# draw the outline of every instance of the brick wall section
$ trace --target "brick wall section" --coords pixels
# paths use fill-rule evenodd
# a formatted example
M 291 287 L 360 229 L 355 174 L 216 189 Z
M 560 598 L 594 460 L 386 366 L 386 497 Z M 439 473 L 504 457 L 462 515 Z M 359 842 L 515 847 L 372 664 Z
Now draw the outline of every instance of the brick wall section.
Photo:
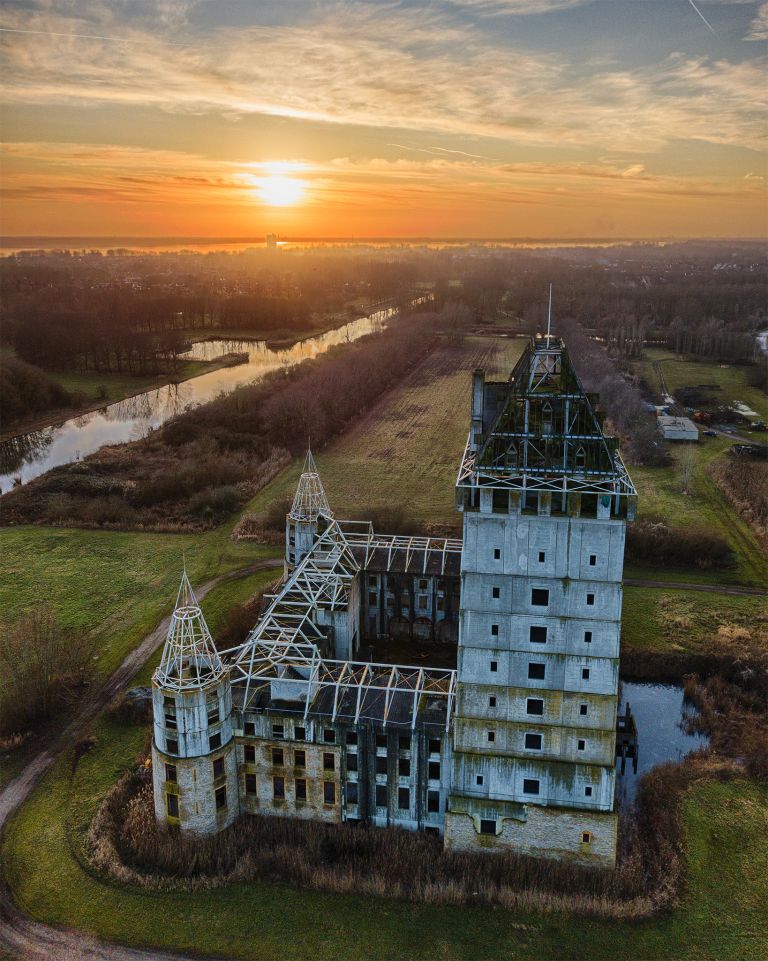
M 614 865 L 617 836 L 617 816 L 611 813 L 581 812 L 572 810 L 531 806 L 527 807 L 527 821 L 505 818 L 500 821 L 500 833 L 496 835 L 479 834 L 479 820 L 467 814 L 447 813 L 445 819 L 445 846 L 447 850 L 468 852 L 513 850 L 520 853 L 575 861 L 609 867 Z M 584 832 L 589 832 L 592 841 L 585 844 L 582 840 Z

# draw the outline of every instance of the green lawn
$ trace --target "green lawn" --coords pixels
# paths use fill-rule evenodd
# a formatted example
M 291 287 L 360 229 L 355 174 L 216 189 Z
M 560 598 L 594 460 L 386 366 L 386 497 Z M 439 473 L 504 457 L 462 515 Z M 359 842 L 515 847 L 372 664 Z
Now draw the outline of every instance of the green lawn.
M 79 632 L 96 635 L 99 645 L 98 672 L 101 677 L 112 673 L 125 656 L 173 606 L 185 557 L 192 585 L 279 553 L 277 548 L 231 541 L 229 524 L 204 535 L 183 535 L 28 527 L 0 528 L 0 608 L 3 620 L 11 620 L 37 603 L 44 603 L 55 611 L 64 623 Z
M 686 652 L 691 653 L 718 652 L 735 654 L 743 650 L 745 643 L 768 646 L 768 597 L 725 595 L 684 590 L 625 587 L 623 594 L 622 629 L 622 644 L 633 648 L 657 652 Z
M 474 367 L 485 367 L 490 376 L 506 377 L 525 347 L 525 340 L 467 337 L 461 346 L 440 345 L 356 424 L 315 457 L 332 508 L 337 516 L 343 518 L 385 508 L 401 508 L 406 516 L 424 524 L 460 526 L 460 516 L 455 509 L 454 484 L 468 432 L 471 378 Z M 299 459 L 274 480 L 248 506 L 249 512 L 260 513 L 275 499 L 294 492 L 303 459 Z
M 311 958 L 317 961 L 344 959 L 498 959 L 578 961 L 621 957 L 625 961 L 758 961 L 765 958 L 763 946 L 768 936 L 768 791 L 745 781 L 728 784 L 702 783 L 691 790 L 685 802 L 686 847 L 689 859 L 689 885 L 683 904 L 672 913 L 638 924 L 595 921 L 559 915 L 511 913 L 503 909 L 429 906 L 303 891 L 268 883 L 242 884 L 195 894 L 148 892 L 101 881 L 83 866 L 84 833 L 104 793 L 146 744 L 147 730 L 101 719 L 95 727 L 96 745 L 71 775 L 71 757 L 62 757 L 9 826 L 4 849 L 4 872 L 22 909 L 38 919 L 79 929 L 123 943 L 219 956 L 270 961 Z

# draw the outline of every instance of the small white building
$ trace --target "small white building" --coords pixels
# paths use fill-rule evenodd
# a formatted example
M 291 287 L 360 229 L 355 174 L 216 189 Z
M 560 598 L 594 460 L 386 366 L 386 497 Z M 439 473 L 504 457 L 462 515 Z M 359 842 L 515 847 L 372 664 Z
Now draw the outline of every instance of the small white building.
M 699 437 L 699 431 L 696 425 L 690 418 L 679 416 L 659 414 L 657 418 L 657 425 L 665 440 L 678 441 L 698 441 Z

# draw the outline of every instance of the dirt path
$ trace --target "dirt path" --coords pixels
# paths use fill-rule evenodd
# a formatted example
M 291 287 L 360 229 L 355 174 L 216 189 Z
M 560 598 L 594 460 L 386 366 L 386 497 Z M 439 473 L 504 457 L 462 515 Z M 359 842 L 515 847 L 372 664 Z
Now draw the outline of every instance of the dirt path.
M 0 957 L 8 956 L 37 961 L 137 961 L 150 958 L 157 961 L 184 961 L 181 955 L 172 955 L 152 950 L 145 951 L 108 944 L 78 932 L 58 929 L 25 917 L 14 903 L 7 885 L 0 880 Z M 115 696 L 127 687 L 133 677 L 164 640 L 170 621 L 170 614 L 129 654 L 111 677 L 99 688 L 86 697 L 79 712 L 47 750 L 40 753 L 0 792 L 0 844 L 7 820 L 30 794 L 38 781 L 63 751 L 74 743 L 84 729 Z M 215 587 L 227 581 L 244 577 L 261 570 L 277 567 L 276 559 L 268 559 L 207 581 L 195 590 L 200 601 Z
M 763 589 L 736 585 L 718 585 L 698 583 L 640 579 L 624 578 L 623 582 L 624 586 L 682 590 L 688 590 L 729 595 L 768 596 L 768 591 Z

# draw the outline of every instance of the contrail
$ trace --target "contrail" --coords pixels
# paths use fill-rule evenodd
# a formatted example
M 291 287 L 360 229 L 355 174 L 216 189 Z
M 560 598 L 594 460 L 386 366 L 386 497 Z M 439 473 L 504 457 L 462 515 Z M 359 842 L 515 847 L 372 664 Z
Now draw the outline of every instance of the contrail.
M 88 39 L 95 39 L 115 42 L 145 44 L 152 41 L 136 39 L 97 35 L 85 35 L 70 33 L 60 33 L 48 31 L 24 29 L 4 28 L 0 27 L 0 32 L 8 32 L 18 34 L 28 34 L 57 37 Z M 164 42 L 173 45 L 184 45 L 165 40 Z
M 712 34 L 716 36 L 716 33 L 711 25 L 694 2 L 694 0 L 689 0 L 689 2 L 692 7 L 701 19 L 705 24 Z

